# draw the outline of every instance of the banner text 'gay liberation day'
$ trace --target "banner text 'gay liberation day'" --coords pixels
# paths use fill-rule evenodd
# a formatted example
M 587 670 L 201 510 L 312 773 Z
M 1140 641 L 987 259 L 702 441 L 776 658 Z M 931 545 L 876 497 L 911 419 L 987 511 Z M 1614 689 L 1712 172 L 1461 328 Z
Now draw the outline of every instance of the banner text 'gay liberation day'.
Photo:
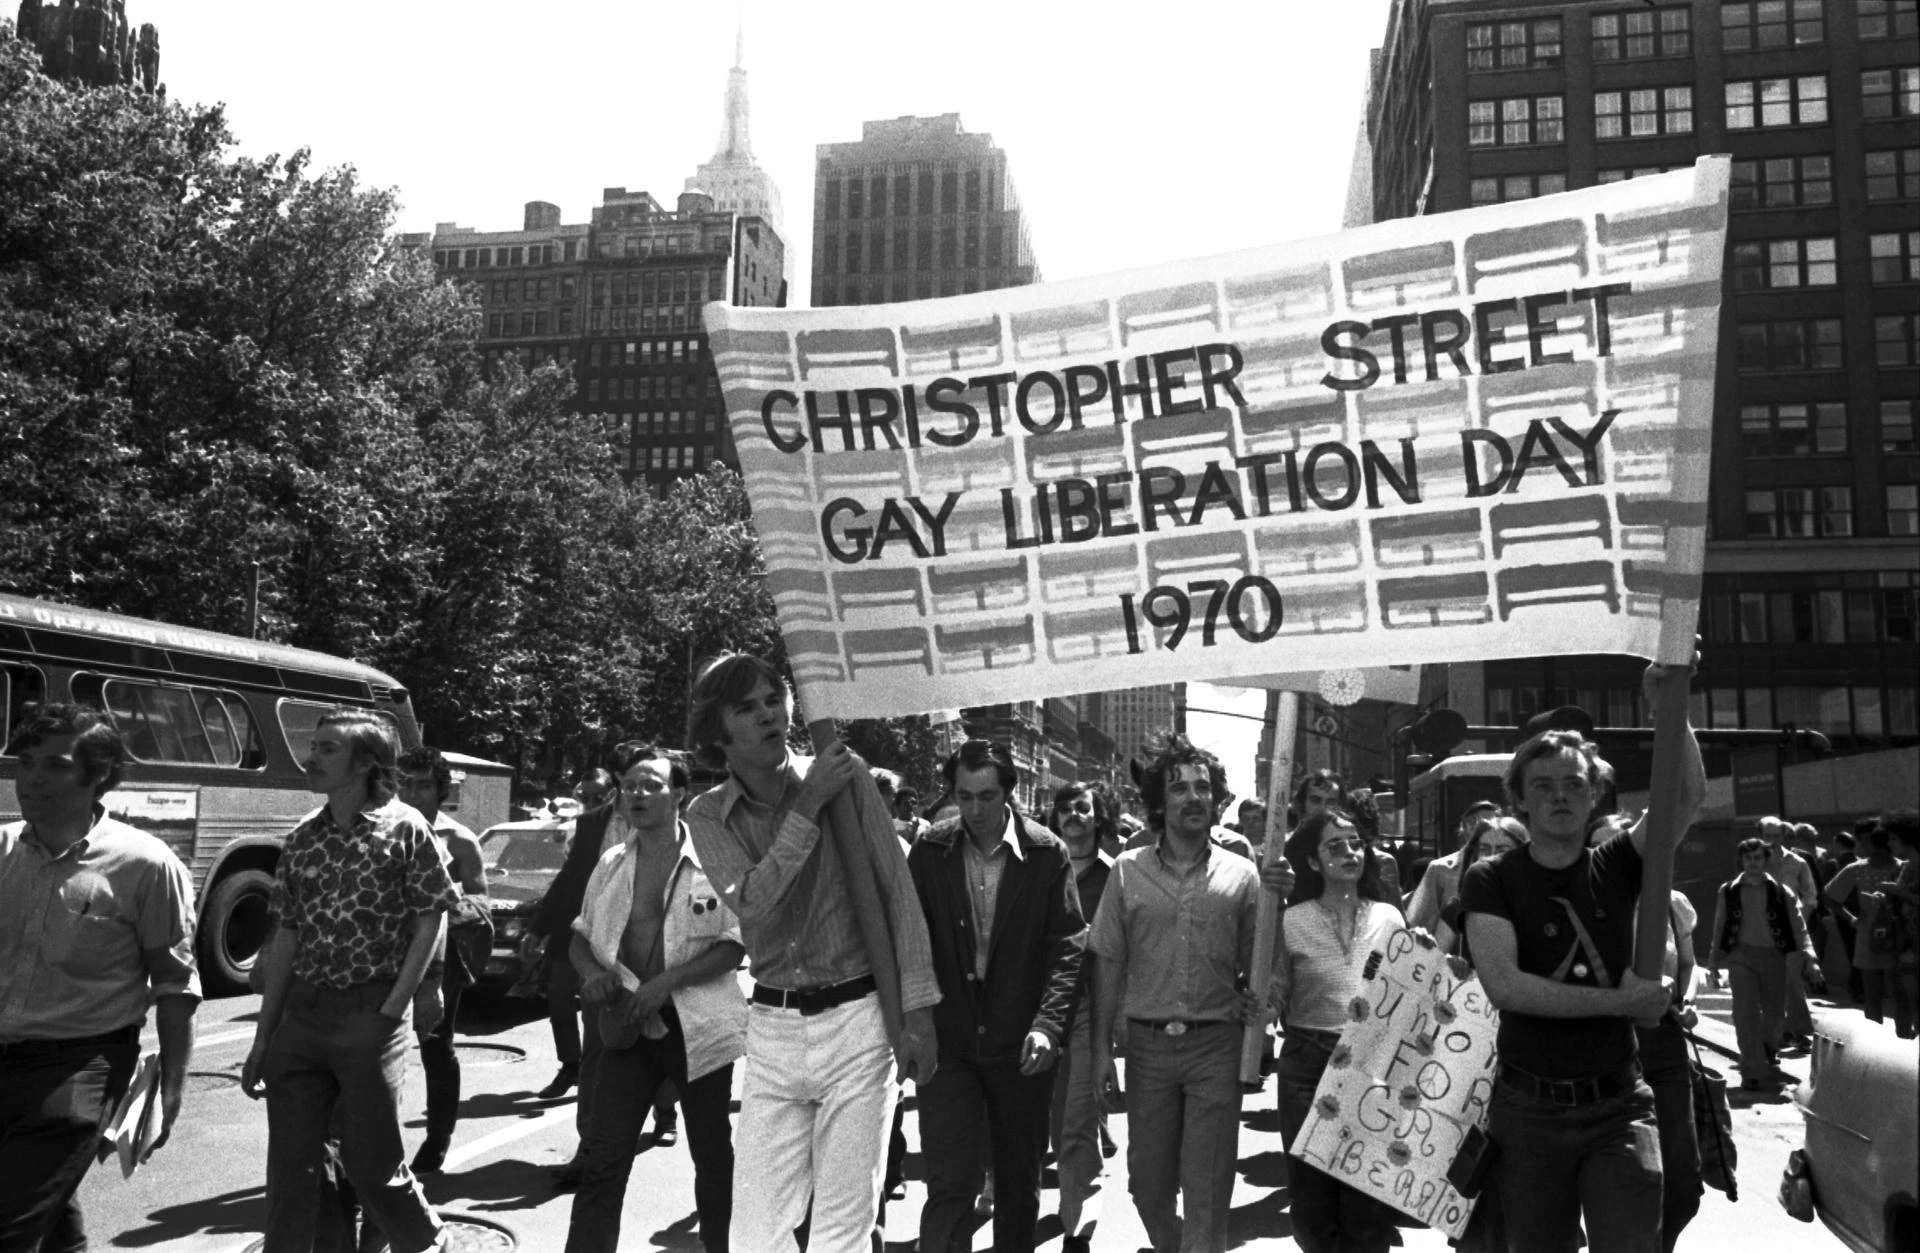
M 705 317 L 790 659 L 808 718 L 885 716 L 1186 680 L 1519 656 L 1606 652 L 1685 662 L 1692 653 L 1703 545 L 1729 162 L 1705 157 L 1691 169 L 1518 203 L 1386 223 L 1308 241 L 1103 277 L 902 304 L 799 310 L 706 306 Z

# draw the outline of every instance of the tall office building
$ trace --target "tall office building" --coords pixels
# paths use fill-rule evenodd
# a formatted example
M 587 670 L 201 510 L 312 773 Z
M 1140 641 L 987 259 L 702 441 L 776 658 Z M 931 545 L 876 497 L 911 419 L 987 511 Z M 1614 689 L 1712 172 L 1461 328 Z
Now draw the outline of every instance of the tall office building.
M 958 114 L 864 122 L 861 141 L 817 146 L 811 297 L 813 307 L 906 301 L 1025 285 L 1041 280 L 1006 157 L 989 135 L 965 133 Z
M 720 136 L 714 156 L 686 180 L 685 190 L 703 192 L 712 198 L 716 209 L 744 216 L 759 217 L 770 223 L 776 232 L 785 233 L 780 193 L 771 176 L 756 163 L 750 141 L 747 72 L 744 66 L 744 30 L 736 36 L 736 61 L 730 72 Z
M 1722 344 L 1716 402 L 1697 725 L 1766 728 L 1792 724 L 1825 732 L 1844 753 L 1916 744 L 1916 597 L 1920 592 L 1920 470 L 1913 425 L 1920 380 L 1920 62 L 1915 0 L 1694 0 L 1690 3 L 1548 3 L 1525 0 L 1397 0 L 1374 64 L 1368 115 L 1372 211 L 1375 221 L 1542 195 L 1691 165 L 1697 154 L 1730 153 L 1734 161 Z M 1578 703 L 1605 726 L 1639 721 L 1638 661 L 1598 656 L 1507 660 L 1449 668 L 1447 700 L 1473 723 L 1514 724 L 1545 708 Z
M 559 207 L 539 200 L 527 203 L 521 230 L 487 232 L 443 222 L 431 233 L 402 240 L 429 253 L 440 274 L 470 284 L 484 307 L 482 349 L 491 361 L 513 356 L 526 369 L 551 359 L 572 364 L 579 411 L 600 416 L 624 475 L 659 493 L 717 460 L 738 468 L 702 317 L 702 304 L 716 299 L 743 306 L 782 305 L 786 292 L 784 243 L 770 215 L 779 209 L 777 188 L 752 162 L 746 127 L 745 71 L 736 66 L 729 86 L 721 151 L 688 184 L 714 172 L 735 199 L 731 209 L 703 190 L 685 190 L 670 210 L 647 192 L 609 186 L 587 222 L 563 224 Z

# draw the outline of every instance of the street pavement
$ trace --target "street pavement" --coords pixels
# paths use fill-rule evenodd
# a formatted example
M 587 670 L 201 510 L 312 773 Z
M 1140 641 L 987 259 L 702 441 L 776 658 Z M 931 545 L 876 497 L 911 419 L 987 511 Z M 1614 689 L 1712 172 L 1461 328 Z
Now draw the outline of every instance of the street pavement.
M 251 1039 L 258 998 L 243 996 L 204 1004 L 186 1106 L 172 1142 L 127 1180 L 112 1161 L 91 1171 L 81 1193 L 96 1248 L 163 1250 L 167 1253 L 242 1253 L 256 1243 L 264 1215 L 265 1111 L 239 1091 L 238 1076 Z M 444 1214 L 493 1226 L 472 1231 L 466 1249 L 558 1253 L 564 1244 L 572 1194 L 556 1191 L 544 1167 L 564 1160 L 575 1146 L 573 1102 L 541 1102 L 534 1095 L 555 1073 L 554 1052 L 545 1017 L 528 1002 L 494 999 L 463 1005 L 459 1048 L 466 1078 L 461 1123 L 445 1170 L 427 1180 L 428 1195 Z M 1802 1225 L 1785 1216 L 1774 1195 L 1787 1154 L 1802 1141 L 1802 1119 L 1787 1096 L 1754 1098 L 1733 1092 L 1741 1193 L 1737 1204 L 1710 1190 L 1680 1249 L 1834 1253 L 1843 1246 L 1821 1225 Z M 1295 1249 L 1287 1208 L 1286 1163 L 1271 1082 L 1245 1102 L 1233 1218 L 1234 1247 L 1278 1251 Z M 638 1157 L 627 1195 L 621 1248 L 633 1250 L 695 1250 L 691 1163 L 683 1143 L 646 1149 Z M 1111 1159 L 1095 1249 L 1132 1251 L 1147 1245 L 1124 1185 L 1125 1118 L 1116 1115 L 1112 1127 L 1122 1151 Z M 1731 1075 L 1733 1035 L 1725 993 L 1708 993 L 1700 1034 L 1707 1064 Z M 910 1179 L 906 1198 L 888 1207 L 887 1249 L 911 1250 L 924 1191 Z M 416 1065 L 410 1069 L 405 1114 L 410 1148 L 421 1136 L 424 1091 Z M 1040 1223 L 1043 1251 L 1061 1247 L 1051 1170 Z M 1409 1253 L 1439 1253 L 1449 1246 L 1437 1231 L 1408 1227 L 1400 1232 Z M 974 1249 L 991 1247 L 989 1223 L 974 1233 Z M 1806 1058 L 1787 1058 L 1785 1069 L 1804 1078 Z M 911 1115 L 906 1122 L 911 1147 L 916 1128 Z

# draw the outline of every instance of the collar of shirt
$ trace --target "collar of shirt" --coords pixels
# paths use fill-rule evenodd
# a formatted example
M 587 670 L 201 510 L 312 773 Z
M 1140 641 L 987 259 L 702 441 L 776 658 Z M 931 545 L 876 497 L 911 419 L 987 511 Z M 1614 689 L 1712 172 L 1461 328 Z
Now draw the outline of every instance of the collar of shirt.
M 675 873 L 682 864 L 689 865 L 696 869 L 702 869 L 696 848 L 691 840 L 687 824 L 682 818 L 676 821 L 675 836 L 677 847 L 677 855 L 675 863 Z M 637 830 L 629 826 L 621 843 L 631 852 L 637 849 L 640 834 Z
M 726 824 L 735 805 L 741 802 L 765 806 L 749 794 L 737 775 L 730 769 L 726 781 L 722 786 L 720 813 L 720 821 Z M 783 783 L 779 797 L 771 804 L 777 809 L 804 779 L 805 768 L 813 759 L 789 752 L 782 768 Z
M 1165 831 L 1163 827 L 1153 846 L 1154 851 L 1161 864 L 1168 872 L 1177 876 L 1183 876 L 1195 869 L 1202 869 L 1207 865 L 1216 846 L 1211 838 L 1202 843 L 1199 855 L 1192 863 L 1184 868 L 1167 858 L 1164 847 Z
M 101 822 L 108 817 L 104 806 L 94 805 L 92 812 L 92 817 L 88 830 L 65 849 L 57 852 L 42 841 L 36 828 L 32 823 L 24 824 L 21 832 L 22 842 L 30 845 L 51 864 L 69 856 L 77 857 L 85 852 Z
M 995 846 L 985 853 L 981 853 L 965 826 L 963 820 L 959 842 L 970 848 L 978 855 L 989 857 L 1000 847 L 1006 847 L 1014 859 L 1024 860 L 1024 853 L 1010 807 L 1002 810 L 1002 827 L 999 840 Z

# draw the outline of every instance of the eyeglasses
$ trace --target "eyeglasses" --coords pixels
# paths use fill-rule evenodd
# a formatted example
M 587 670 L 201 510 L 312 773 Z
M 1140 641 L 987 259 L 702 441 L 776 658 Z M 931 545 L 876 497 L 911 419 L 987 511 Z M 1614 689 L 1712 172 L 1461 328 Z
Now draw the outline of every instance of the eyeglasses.
M 1367 847 L 1364 840 L 1359 838 L 1349 838 L 1324 841 L 1320 846 L 1320 852 L 1325 853 L 1363 853 Z

